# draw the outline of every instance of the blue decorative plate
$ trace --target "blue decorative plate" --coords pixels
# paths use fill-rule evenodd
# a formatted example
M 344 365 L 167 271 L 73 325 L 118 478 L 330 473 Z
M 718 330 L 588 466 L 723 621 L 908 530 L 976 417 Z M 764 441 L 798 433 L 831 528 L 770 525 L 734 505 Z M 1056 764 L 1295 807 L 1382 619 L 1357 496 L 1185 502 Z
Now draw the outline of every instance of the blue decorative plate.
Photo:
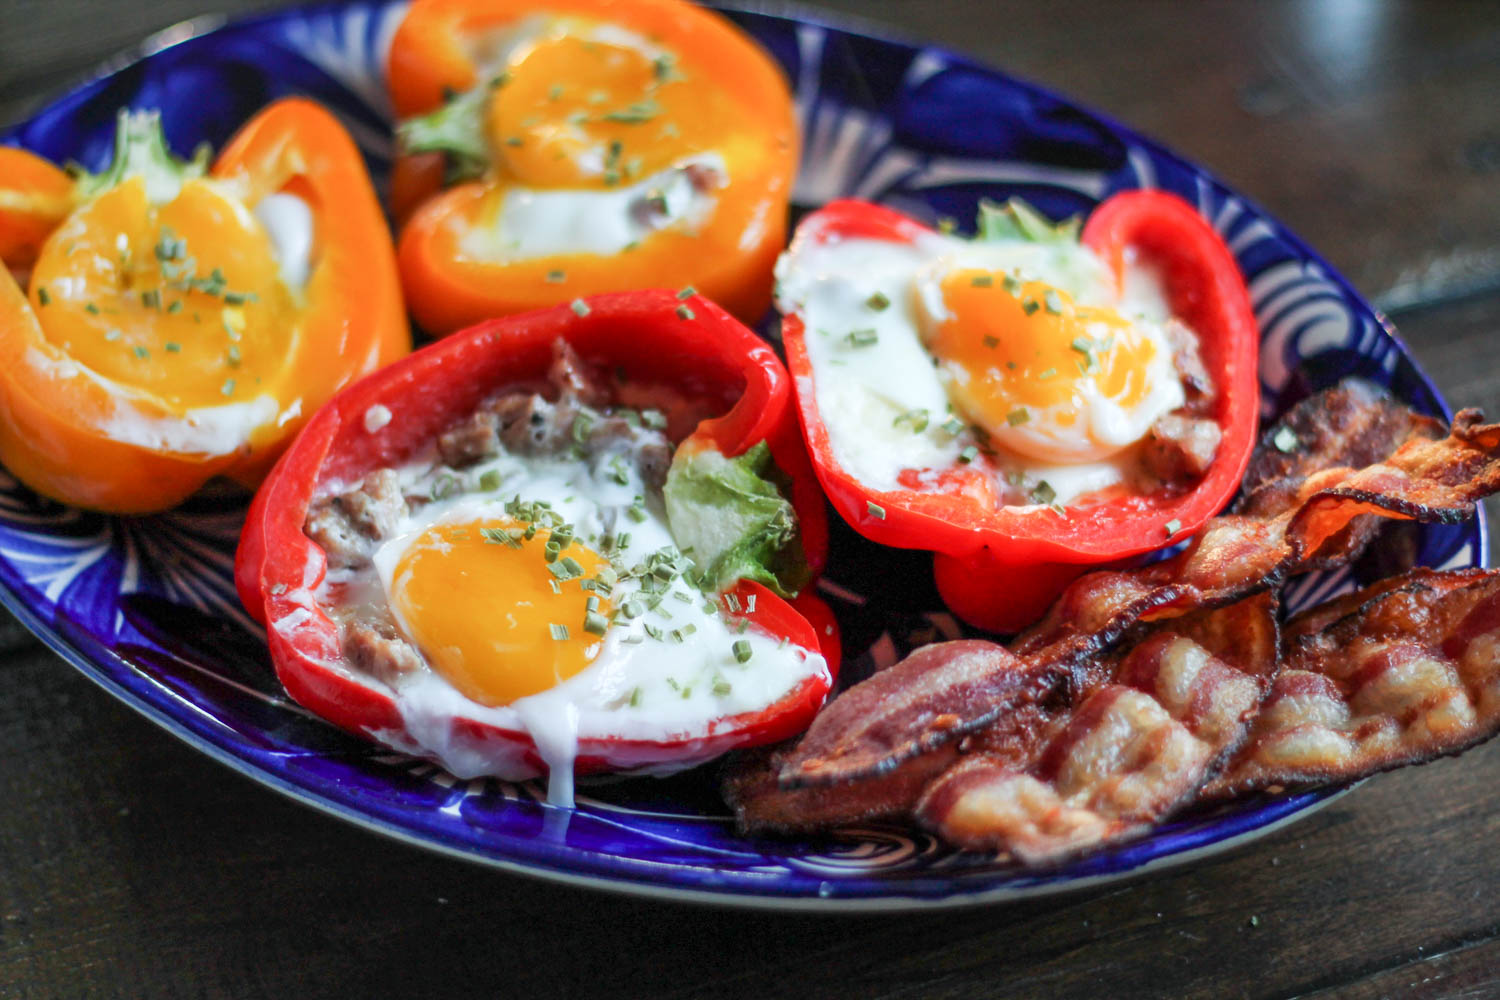
M 546 807 L 538 785 L 455 779 L 433 766 L 355 740 L 290 703 L 272 675 L 261 632 L 237 605 L 230 573 L 245 498 L 208 492 L 172 514 L 146 518 L 105 518 L 41 500 L 0 472 L 0 599 L 50 646 L 101 686 L 195 747 L 298 800 L 386 835 L 512 871 L 635 893 L 783 908 L 896 909 L 1025 898 L 1092 885 L 1224 849 L 1304 814 L 1337 792 L 1250 799 L 1168 823 L 1146 838 L 1045 873 L 1025 873 L 991 856 L 958 852 L 902 826 L 849 829 L 821 839 L 785 841 L 739 837 L 717 795 L 713 765 L 667 780 L 623 780 L 585 787 L 572 811 Z M 751 13 L 729 15 L 779 59 L 795 88 L 806 144 L 794 201 L 805 209 L 845 194 L 882 201 L 924 218 L 972 219 L 979 198 L 1020 194 L 1055 217 L 1082 211 L 1117 189 L 1147 186 L 1169 189 L 1195 203 L 1226 239 L 1247 276 L 1264 337 L 1261 371 L 1266 417 L 1350 372 L 1383 384 L 1424 412 L 1447 415 L 1441 400 L 1382 319 L 1314 251 L 1212 176 L 1134 132 L 1043 90 L 941 51 L 894 43 L 810 23 Z M 188 24 L 148 41 L 140 58 L 73 91 L 0 139 L 98 170 L 107 158 L 118 106 L 160 107 L 172 145 L 185 152 L 204 139 L 219 146 L 262 104 L 286 94 L 308 94 L 334 109 L 351 129 L 380 185 L 388 174 L 392 148 L 383 76 L 384 53 L 404 7 L 398 3 L 355 2 L 295 9 L 231 25 Z M 837 525 L 826 592 L 844 623 L 849 679 L 900 656 L 919 638 L 960 634 L 925 582 L 901 593 L 861 594 L 863 580 L 929 580 L 929 556 L 879 550 Z M 1443 568 L 1479 565 L 1485 551 L 1483 523 L 1418 529 L 1420 561 Z M 1294 610 L 1353 587 L 1357 575 L 1343 570 L 1296 581 L 1286 594 Z

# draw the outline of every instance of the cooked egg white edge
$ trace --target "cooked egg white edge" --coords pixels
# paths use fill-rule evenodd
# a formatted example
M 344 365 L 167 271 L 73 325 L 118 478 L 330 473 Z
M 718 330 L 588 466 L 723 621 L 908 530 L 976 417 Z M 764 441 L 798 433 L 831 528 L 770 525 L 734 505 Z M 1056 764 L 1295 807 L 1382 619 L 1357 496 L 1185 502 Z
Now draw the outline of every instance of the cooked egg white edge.
M 564 805 L 571 800 L 572 765 L 579 739 L 690 740 L 705 737 L 711 721 L 768 707 L 810 676 L 828 677 L 825 659 L 751 628 L 741 636 L 717 614 L 703 611 L 704 596 L 678 579 L 661 604 L 673 617 L 665 621 L 650 612 L 635 621 L 619 620 L 603 638 L 600 653 L 588 667 L 553 688 L 502 707 L 486 707 L 469 700 L 435 671 L 419 671 L 394 687 L 396 707 L 412 738 L 456 776 L 465 778 L 489 774 L 516 781 L 536 775 L 513 747 L 489 745 L 454 730 L 453 719 L 462 717 L 530 734 L 553 777 L 548 799 Z M 534 459 L 508 454 L 467 471 L 476 477 L 493 468 L 503 476 L 503 488 L 488 496 L 469 495 L 425 507 L 377 550 L 373 559 L 395 619 L 405 633 L 412 634 L 396 596 L 395 568 L 411 541 L 435 523 L 460 523 L 503 514 L 503 502 L 518 493 L 526 500 L 549 500 L 582 539 L 617 526 L 632 536 L 625 557 L 628 564 L 673 543 L 659 499 L 644 488 L 632 463 L 622 463 L 628 483 L 617 483 L 609 459 L 620 452 L 606 452 L 591 465 L 569 460 Z M 666 774 L 701 762 L 714 754 L 687 750 L 679 759 L 657 764 L 648 757 L 616 761 L 622 767 Z M 697 630 L 682 643 L 645 637 L 643 622 L 648 620 L 668 631 L 692 624 Z M 648 519 L 638 524 L 622 516 L 637 494 L 647 496 Z M 640 589 L 634 580 L 616 586 L 612 599 L 617 607 Z M 750 643 L 751 659 L 741 665 L 732 653 L 733 642 L 742 639 Z M 637 706 L 628 704 L 635 689 L 640 688 Z M 688 595 L 690 602 L 671 596 L 676 591 Z
M 728 171 L 721 155 L 710 153 L 686 158 L 634 184 L 605 190 L 509 188 L 504 194 L 497 215 L 489 224 L 471 226 L 457 219 L 460 252 L 471 259 L 510 262 L 573 254 L 617 255 L 664 229 L 679 228 L 692 235 L 710 220 L 719 201 L 715 190 L 725 185 Z M 713 179 L 710 188 L 700 188 L 692 179 L 693 174 Z M 656 204 L 666 210 L 659 213 L 653 203 L 657 194 L 664 200 Z
M 305 288 L 311 269 L 311 258 L 314 235 L 314 221 L 312 211 L 307 202 L 299 196 L 284 191 L 262 198 L 252 212 L 264 227 L 270 239 L 282 282 L 292 291 L 299 292 Z
M 939 427 L 949 415 L 948 395 L 916 333 L 911 275 L 949 242 L 936 236 L 907 244 L 876 240 L 804 239 L 794 251 L 782 255 L 776 267 L 778 309 L 801 315 L 806 327 L 804 341 L 812 366 L 817 406 L 828 433 L 834 457 L 848 472 L 870 487 L 885 490 L 898 488 L 897 475 L 906 468 L 948 467 L 956 462 L 962 446 Z M 926 409 L 929 427 L 920 434 L 894 422 L 905 413 Z M 852 346 L 847 337 L 857 330 L 875 330 L 876 346 Z M 871 309 L 867 302 L 879 292 L 890 301 L 884 309 Z

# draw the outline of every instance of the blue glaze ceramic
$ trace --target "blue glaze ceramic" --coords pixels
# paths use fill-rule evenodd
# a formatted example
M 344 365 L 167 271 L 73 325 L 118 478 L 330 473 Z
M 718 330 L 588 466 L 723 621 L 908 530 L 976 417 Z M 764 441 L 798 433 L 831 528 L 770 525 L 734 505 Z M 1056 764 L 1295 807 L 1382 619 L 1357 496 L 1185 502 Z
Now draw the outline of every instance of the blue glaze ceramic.
M 171 514 L 127 519 L 84 513 L 38 498 L 0 472 L 0 599 L 51 647 L 101 686 L 194 746 L 297 800 L 389 836 L 512 871 L 634 893 L 782 908 L 887 910 L 1016 899 L 1081 888 L 1221 850 L 1303 815 L 1338 792 L 1255 798 L 1180 818 L 1142 839 L 1047 872 L 1021 872 L 1001 858 L 953 851 L 920 832 L 898 826 L 848 829 L 820 839 L 785 841 L 738 836 L 718 796 L 713 765 L 666 780 L 625 780 L 583 787 L 575 810 L 549 808 L 538 785 L 455 779 L 433 766 L 356 740 L 290 703 L 273 677 L 261 631 L 239 607 L 232 585 L 232 558 L 246 498 L 207 492 Z M 950 54 L 753 12 L 729 15 L 776 56 L 794 85 L 806 143 L 794 200 L 805 209 L 842 195 L 880 200 L 924 219 L 973 219 L 978 198 L 1021 194 L 1055 218 L 1082 211 L 1119 189 L 1155 185 L 1195 203 L 1228 242 L 1247 276 L 1264 340 L 1260 374 L 1267 417 L 1351 372 L 1380 383 L 1424 412 L 1446 415 L 1443 403 L 1384 322 L 1328 264 L 1275 221 L 1202 170 L 1130 130 L 1059 97 Z M 357 2 L 294 9 L 231 25 L 189 24 L 156 36 L 135 61 L 87 83 L 0 136 L 56 160 L 104 166 L 118 107 L 161 108 L 170 142 L 184 153 L 203 140 L 219 146 L 265 102 L 291 94 L 309 95 L 333 109 L 354 133 L 380 187 L 388 175 L 392 146 L 383 72 L 385 52 L 404 5 Z M 846 634 L 846 682 L 900 656 L 922 638 L 963 634 L 925 582 L 899 590 L 886 582 L 929 580 L 928 556 L 878 549 L 837 524 L 826 590 Z M 1418 528 L 1420 561 L 1441 568 L 1479 565 L 1485 551 L 1483 523 Z M 1352 570 L 1297 580 L 1286 593 L 1293 611 L 1356 585 Z

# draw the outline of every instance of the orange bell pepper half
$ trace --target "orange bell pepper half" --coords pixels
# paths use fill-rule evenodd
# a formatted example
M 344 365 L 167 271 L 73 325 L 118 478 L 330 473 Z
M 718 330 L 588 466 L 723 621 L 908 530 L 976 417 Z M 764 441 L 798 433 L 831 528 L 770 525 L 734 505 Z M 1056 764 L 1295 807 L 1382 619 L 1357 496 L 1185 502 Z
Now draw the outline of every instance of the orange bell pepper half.
M 388 73 L 404 154 L 394 170 L 392 200 L 399 218 L 410 212 L 398 245 L 403 288 L 415 319 L 430 332 L 443 334 L 487 318 L 535 309 L 608 290 L 691 285 L 747 323 L 760 319 L 769 304 L 774 261 L 784 241 L 788 198 L 799 152 L 791 95 L 775 62 L 721 16 L 677 0 L 564 0 L 550 5 L 518 0 L 417 0 L 393 37 Z
M 254 486 L 309 414 L 346 383 L 411 350 L 390 238 L 360 155 L 345 131 L 327 111 L 304 100 L 284 100 L 266 108 L 237 133 L 209 170 L 206 149 L 188 163 L 170 155 L 155 112 L 121 112 L 113 164 L 101 174 L 73 177 L 20 150 L 0 150 L 0 255 L 27 282 L 24 289 L 10 270 L 0 269 L 0 462 L 38 493 L 78 506 L 127 514 L 171 508 L 218 474 Z

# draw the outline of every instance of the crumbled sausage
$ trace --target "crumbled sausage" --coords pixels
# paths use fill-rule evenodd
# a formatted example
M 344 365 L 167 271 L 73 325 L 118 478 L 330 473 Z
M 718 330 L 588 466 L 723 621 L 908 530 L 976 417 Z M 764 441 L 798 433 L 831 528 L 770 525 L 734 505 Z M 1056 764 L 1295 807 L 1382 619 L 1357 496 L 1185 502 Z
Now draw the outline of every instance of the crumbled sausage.
M 305 533 L 326 552 L 330 566 L 337 568 L 359 565 L 368 559 L 376 543 L 393 534 L 402 518 L 407 515 L 407 504 L 401 492 L 398 473 L 386 467 L 369 473 L 357 488 L 344 493 L 314 501 L 304 526 Z
M 1204 475 L 1212 463 L 1221 439 L 1221 430 L 1217 423 L 1205 418 L 1184 416 L 1175 411 L 1158 419 L 1147 434 L 1142 449 L 1142 463 L 1147 472 L 1167 485 L 1183 485 Z
M 497 416 L 491 412 L 480 410 L 461 420 L 439 435 L 438 442 L 439 454 L 444 464 L 456 468 L 462 468 L 498 455 L 499 444 L 496 432 Z
M 560 402 L 571 397 L 576 403 L 597 408 L 606 405 L 609 398 L 607 389 L 582 361 L 567 341 L 557 340 L 554 347 L 554 358 L 549 371 L 549 381 L 558 390 Z
M 400 677 L 424 669 L 424 662 L 418 651 L 408 642 L 397 634 L 392 626 L 382 627 L 365 622 L 355 622 L 345 627 L 343 641 L 344 657 L 357 669 L 389 683 Z
M 1187 401 L 1186 409 L 1195 416 L 1205 415 L 1216 394 L 1215 384 L 1202 359 L 1197 336 L 1186 326 L 1175 318 L 1166 322 L 1164 329 L 1173 350 L 1173 362 L 1186 391 Z

